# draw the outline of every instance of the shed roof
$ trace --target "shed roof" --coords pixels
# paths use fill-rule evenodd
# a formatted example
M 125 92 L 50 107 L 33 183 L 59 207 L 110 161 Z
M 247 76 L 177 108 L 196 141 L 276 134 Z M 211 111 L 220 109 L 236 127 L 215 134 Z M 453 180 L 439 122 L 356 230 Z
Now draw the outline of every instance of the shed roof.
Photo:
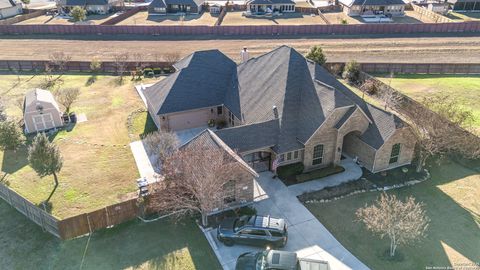
M 39 102 L 43 102 L 52 104 L 58 111 L 60 111 L 59 107 L 56 101 L 55 100 L 53 95 L 50 91 L 37 88 L 26 93 L 25 98 L 24 109 L 28 107 L 33 104 L 35 104 Z

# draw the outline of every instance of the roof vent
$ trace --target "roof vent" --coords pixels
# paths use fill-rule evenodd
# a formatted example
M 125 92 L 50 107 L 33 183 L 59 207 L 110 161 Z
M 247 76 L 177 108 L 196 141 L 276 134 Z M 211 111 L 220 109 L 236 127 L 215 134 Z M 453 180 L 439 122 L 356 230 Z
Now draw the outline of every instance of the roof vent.
M 279 115 L 278 114 L 278 110 L 276 106 L 273 106 L 272 110 L 273 110 L 274 115 L 275 119 L 278 119 Z
M 249 60 L 249 53 L 246 47 L 244 47 L 240 54 L 241 58 L 241 62 L 243 63 Z

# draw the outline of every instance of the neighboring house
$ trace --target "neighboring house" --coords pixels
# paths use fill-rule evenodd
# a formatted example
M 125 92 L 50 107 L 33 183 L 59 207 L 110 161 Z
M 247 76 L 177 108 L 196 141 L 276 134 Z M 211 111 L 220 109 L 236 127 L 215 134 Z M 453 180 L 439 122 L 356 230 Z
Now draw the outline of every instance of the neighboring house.
M 217 136 L 213 131 L 207 129 L 202 132 L 180 147 L 180 149 L 187 149 L 194 145 L 199 146 L 203 149 L 219 149 L 225 151 L 228 157 L 230 157 L 232 162 L 235 162 L 234 172 L 228 175 L 218 176 L 223 178 L 228 184 L 225 191 L 226 195 L 223 202 L 219 204 L 219 210 L 223 206 L 232 207 L 241 205 L 253 201 L 254 197 L 254 180 L 258 175 L 246 162 Z
M 65 13 L 70 13 L 71 9 L 77 6 L 84 8 L 87 12 L 91 13 L 100 14 L 106 14 L 111 12 L 114 6 L 119 6 L 123 5 L 123 0 L 58 0 L 57 3 L 58 8 L 62 10 Z
M 447 2 L 451 5 L 453 10 L 455 11 L 464 12 L 480 12 L 480 0 L 447 0 Z
M 203 7 L 204 0 L 153 0 L 150 4 L 148 8 L 149 14 L 155 14 L 164 15 L 168 13 L 171 14 L 180 13 L 193 14 L 197 14 L 201 12 Z
M 28 92 L 25 97 L 24 102 L 24 114 L 23 118 L 24 120 L 26 133 L 33 133 L 57 128 L 63 126 L 62 114 L 56 101 L 50 91 L 40 89 L 36 89 Z
M 248 12 L 249 11 L 253 14 L 260 14 L 276 12 L 281 12 L 279 13 L 288 12 L 295 12 L 295 5 L 296 3 L 292 0 L 247 0 L 246 3 L 247 7 Z
M 410 128 L 396 116 L 367 103 L 356 95 L 322 67 L 306 59 L 291 47 L 282 46 L 268 53 L 238 65 L 218 50 L 194 52 L 174 65 L 177 70 L 174 74 L 143 91 L 149 112 L 159 128 L 172 131 L 196 127 L 207 126 L 208 119 L 226 120 L 229 127 L 215 132 L 229 146 L 238 152 L 248 164 L 257 171 L 271 170 L 273 161 L 277 160 L 278 165 L 300 162 L 309 170 L 339 163 L 342 155 L 355 157 L 369 170 L 375 172 L 411 163 L 415 142 Z
M 22 14 L 22 4 L 21 2 L 17 2 L 14 0 L 0 0 L 0 19 L 3 19 L 15 16 L 19 14 Z
M 339 0 L 339 4 L 342 6 L 344 13 L 350 16 L 374 15 L 383 14 L 393 16 L 405 16 L 405 3 L 401 0 Z

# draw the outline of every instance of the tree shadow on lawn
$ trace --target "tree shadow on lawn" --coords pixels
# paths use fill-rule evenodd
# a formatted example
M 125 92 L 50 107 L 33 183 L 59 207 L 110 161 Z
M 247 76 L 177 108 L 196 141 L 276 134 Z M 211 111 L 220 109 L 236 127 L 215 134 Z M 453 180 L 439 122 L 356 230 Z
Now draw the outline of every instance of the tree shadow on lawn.
M 368 231 L 362 223 L 356 221 L 355 211 L 366 204 L 370 204 L 381 194 L 377 192 L 369 192 L 353 196 L 329 203 L 314 205 L 307 205 L 315 215 L 335 236 L 341 242 L 356 256 L 367 265 L 373 269 L 423 269 L 427 266 L 450 266 L 456 262 L 451 262 L 452 252 L 446 253 L 446 245 L 474 263 L 480 261 L 480 231 L 479 227 L 480 219 L 478 214 L 464 208 L 436 186 L 474 175 L 478 173 L 453 163 L 445 163 L 431 170 L 432 179 L 414 186 L 388 191 L 391 194 L 395 194 L 403 200 L 410 195 L 414 196 L 416 200 L 425 203 L 426 212 L 431 220 L 427 233 L 427 238 L 411 246 L 400 246 L 399 251 L 403 254 L 405 259 L 401 262 L 395 261 L 387 261 L 383 255 L 384 251 L 390 247 L 388 239 L 381 240 Z
M 195 269 L 221 269 L 206 240 L 193 221 L 187 220 L 181 223 L 175 224 L 167 220 L 145 223 L 136 220 L 112 228 L 102 230 L 93 234 L 87 249 L 82 269 L 123 269 L 127 268 L 156 269 L 189 269 L 189 266 L 179 265 L 172 266 L 168 264 L 174 262 L 180 263 L 176 251 L 189 251 Z M 88 236 L 72 240 L 62 241 L 49 234 L 4 202 L 0 199 L 0 253 L 0 264 L 7 269 L 79 269 L 87 242 Z M 25 254 L 28 254 L 28 260 L 25 260 Z
M 5 150 L 3 153 L 2 165 L 0 169 L 0 171 L 2 171 L 8 174 L 12 174 L 16 172 L 24 167 L 29 164 L 27 158 L 28 154 L 28 148 L 26 147 L 20 147 L 17 151 Z

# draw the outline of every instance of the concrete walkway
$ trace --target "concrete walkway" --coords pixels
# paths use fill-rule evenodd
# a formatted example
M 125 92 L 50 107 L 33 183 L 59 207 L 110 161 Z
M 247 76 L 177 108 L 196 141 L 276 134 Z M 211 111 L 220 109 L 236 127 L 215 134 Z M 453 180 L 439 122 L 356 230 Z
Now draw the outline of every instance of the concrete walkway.
M 307 192 L 317 191 L 326 188 L 324 187 L 336 186 L 341 184 L 347 182 L 359 179 L 362 175 L 362 170 L 351 158 L 347 158 L 342 160 L 340 164 L 345 170 L 344 172 L 325 177 L 321 179 L 317 180 L 310 181 L 303 183 L 288 186 L 289 191 L 296 196 L 300 195 Z
M 154 179 L 155 172 L 150 161 L 143 144 L 141 140 L 130 143 L 130 147 L 136 163 L 139 173 L 142 178 L 145 177 L 149 183 L 154 182 L 155 178 Z
M 260 176 L 257 182 L 266 195 L 266 199 L 256 202 L 254 205 L 258 212 L 258 214 L 269 215 L 286 219 L 289 233 L 289 239 L 287 245 L 282 249 L 286 250 L 296 252 L 300 258 L 307 258 L 324 260 L 328 261 L 330 265 L 330 269 L 341 270 L 358 269 L 363 270 L 369 268 L 360 261 L 341 245 L 333 236 L 298 200 L 296 196 L 298 192 L 322 186 L 313 183 L 302 187 L 291 190 L 277 179 L 272 179 L 272 174 L 269 172 L 263 172 Z M 224 269 L 229 270 L 233 270 L 238 256 L 245 252 L 260 251 L 260 248 L 240 245 L 236 245 L 232 247 L 228 247 L 224 245 L 216 239 L 216 230 L 214 229 L 209 231 L 205 232 L 206 236 Z M 344 179 L 334 178 L 328 182 L 335 182 L 340 183 L 348 181 L 353 175 L 349 173 L 343 175 Z

